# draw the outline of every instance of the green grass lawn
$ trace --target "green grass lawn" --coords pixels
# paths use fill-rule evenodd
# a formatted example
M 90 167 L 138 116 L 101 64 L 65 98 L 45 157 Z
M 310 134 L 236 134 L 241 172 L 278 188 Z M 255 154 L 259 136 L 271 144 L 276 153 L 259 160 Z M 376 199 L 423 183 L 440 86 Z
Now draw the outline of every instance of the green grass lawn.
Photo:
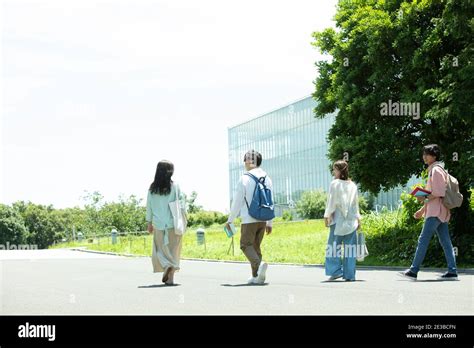
M 262 245 L 262 253 L 266 262 L 276 262 L 310 264 L 320 264 L 324 262 L 324 255 L 328 232 L 323 220 L 309 220 L 305 221 L 284 223 L 274 223 L 273 234 L 265 235 Z M 228 254 L 231 239 L 227 237 L 223 230 L 223 226 L 215 225 L 205 229 L 206 247 L 197 244 L 196 228 L 189 228 L 183 239 L 182 258 L 192 258 L 224 260 L 236 260 L 245 261 L 246 259 L 240 249 L 239 243 L 240 239 L 240 232 L 234 238 L 234 255 L 232 255 L 232 248 Z M 86 246 L 88 249 L 140 255 L 151 255 L 152 239 L 151 235 L 132 237 L 119 237 L 117 244 L 111 245 L 111 237 L 96 239 L 91 243 L 86 240 L 82 242 L 56 244 L 54 248 Z
M 320 219 L 294 222 L 274 222 L 273 233 L 265 236 L 262 245 L 262 251 L 265 261 L 272 262 L 307 264 L 323 264 L 326 245 L 329 229 L 324 226 L 324 221 Z M 184 237 L 182 252 L 182 258 L 189 258 L 223 260 L 247 261 L 239 247 L 240 232 L 234 237 L 234 255 L 232 255 L 232 248 L 228 254 L 231 241 L 223 231 L 223 226 L 215 225 L 206 229 L 206 246 L 197 244 L 196 228 L 189 228 Z M 90 249 L 95 250 L 147 256 L 151 256 L 152 240 L 152 235 L 141 235 L 132 237 L 118 237 L 118 243 L 112 246 L 110 237 L 94 239 L 92 243 L 87 240 L 81 242 L 56 244 L 53 248 L 75 247 L 84 246 Z M 370 241 L 368 245 L 369 255 L 363 262 L 357 262 L 361 265 L 386 266 L 409 266 L 409 262 L 400 261 L 396 262 L 387 260 L 383 255 L 378 255 L 370 250 Z M 458 264 L 458 268 L 472 268 L 473 264 Z M 445 255 L 439 255 L 443 260 Z

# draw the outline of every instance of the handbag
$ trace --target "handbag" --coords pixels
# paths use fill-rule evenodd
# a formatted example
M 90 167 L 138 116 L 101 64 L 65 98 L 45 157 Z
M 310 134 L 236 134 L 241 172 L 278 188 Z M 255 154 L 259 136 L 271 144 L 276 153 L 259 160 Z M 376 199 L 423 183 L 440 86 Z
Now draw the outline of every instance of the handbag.
M 356 250 L 357 257 L 357 261 L 364 261 L 365 257 L 369 255 L 367 247 L 365 240 L 365 236 L 363 232 L 361 231 L 357 231 L 357 252 Z
M 179 186 L 175 185 L 175 191 L 176 197 L 174 201 L 168 203 L 173 217 L 174 227 L 175 234 L 179 235 L 183 235 L 186 232 L 187 222 L 186 216 L 181 207 L 179 201 L 178 187 Z

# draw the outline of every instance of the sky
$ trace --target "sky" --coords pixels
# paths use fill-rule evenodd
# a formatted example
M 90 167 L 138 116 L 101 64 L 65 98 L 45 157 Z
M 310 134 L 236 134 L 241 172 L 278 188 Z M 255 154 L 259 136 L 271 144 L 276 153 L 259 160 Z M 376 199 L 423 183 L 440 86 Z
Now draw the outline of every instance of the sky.
M 334 26 L 335 1 L 295 0 L 222 1 L 200 0 L 113 1 L 81 0 L 37 1 L 1 0 L 1 172 L 0 202 L 6 204 L 21 200 L 63 208 L 83 205 L 85 192 L 99 191 L 107 201 L 117 200 L 120 195 L 145 198 L 159 159 L 169 159 L 175 164 L 174 179 L 185 193 L 198 192 L 197 202 L 207 209 L 227 212 L 229 207 L 228 146 L 228 128 L 311 94 L 317 73 L 314 63 L 322 57 L 312 45 L 312 32 Z

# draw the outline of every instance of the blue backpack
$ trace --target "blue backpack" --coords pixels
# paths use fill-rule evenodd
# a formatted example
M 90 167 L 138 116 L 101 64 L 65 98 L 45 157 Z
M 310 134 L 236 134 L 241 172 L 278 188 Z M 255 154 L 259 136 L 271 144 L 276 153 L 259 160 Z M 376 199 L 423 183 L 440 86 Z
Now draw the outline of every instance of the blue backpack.
M 250 173 L 244 173 L 254 179 L 256 186 L 254 192 L 250 207 L 245 197 L 245 201 L 249 212 L 249 215 L 258 220 L 265 221 L 271 220 L 275 217 L 274 206 L 272 199 L 271 190 L 266 187 L 265 182 L 266 176 L 259 179 L 255 176 Z

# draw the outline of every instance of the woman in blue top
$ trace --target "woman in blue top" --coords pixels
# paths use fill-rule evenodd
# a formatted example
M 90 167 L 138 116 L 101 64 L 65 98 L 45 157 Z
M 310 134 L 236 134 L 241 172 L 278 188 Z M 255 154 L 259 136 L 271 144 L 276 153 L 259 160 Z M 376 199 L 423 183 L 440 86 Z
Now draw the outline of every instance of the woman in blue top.
M 180 192 L 178 185 L 174 183 L 171 179 L 174 172 L 174 165 L 169 161 L 163 160 L 158 163 L 154 180 L 149 189 L 147 199 L 147 205 L 146 220 L 148 224 L 148 232 L 153 234 L 153 239 L 152 262 L 154 272 L 164 272 L 162 280 L 165 284 L 170 285 L 174 284 L 174 273 L 180 269 L 180 258 L 182 243 L 182 236 L 175 234 L 173 218 L 169 204 L 179 198 L 181 207 L 185 207 L 183 196 Z

